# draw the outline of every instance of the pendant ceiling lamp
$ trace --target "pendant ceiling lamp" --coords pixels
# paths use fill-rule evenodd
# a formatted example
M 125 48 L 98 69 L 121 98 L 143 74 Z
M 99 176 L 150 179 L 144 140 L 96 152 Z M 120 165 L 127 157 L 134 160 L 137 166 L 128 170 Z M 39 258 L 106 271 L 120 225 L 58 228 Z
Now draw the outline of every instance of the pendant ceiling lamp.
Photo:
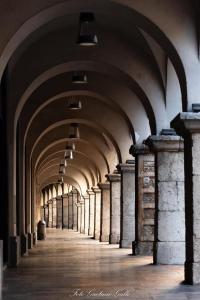
M 87 75 L 83 72 L 79 71 L 81 72 L 74 72 L 72 76 L 72 83 L 77 84 L 84 84 L 88 83 Z
M 64 175 L 65 173 L 65 166 L 60 164 L 59 169 L 59 173 L 60 175 Z
M 71 123 L 70 126 L 69 138 L 71 139 L 75 139 L 75 140 L 80 138 L 79 125 L 78 123 Z
M 66 150 L 65 153 L 65 160 L 72 160 L 73 158 L 73 151 L 71 150 Z
M 79 97 L 77 96 L 70 96 L 72 97 L 68 97 L 67 101 L 67 105 L 68 109 L 74 111 L 81 110 L 82 108 L 82 103 Z
M 98 45 L 98 40 L 97 36 L 94 31 L 94 26 L 95 18 L 93 13 L 89 12 L 85 12 L 80 14 L 79 25 L 79 35 L 77 43 L 81 46 L 94 46 Z
M 66 150 L 69 150 L 74 151 L 75 149 L 75 143 L 73 142 L 68 142 L 66 146 Z

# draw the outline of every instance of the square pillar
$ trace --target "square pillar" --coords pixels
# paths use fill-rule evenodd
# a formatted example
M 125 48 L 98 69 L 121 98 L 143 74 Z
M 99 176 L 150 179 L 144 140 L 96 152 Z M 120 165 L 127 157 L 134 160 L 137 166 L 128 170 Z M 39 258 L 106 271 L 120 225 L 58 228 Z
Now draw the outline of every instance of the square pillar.
M 185 282 L 189 284 L 200 284 L 200 112 L 186 112 L 185 113 L 181 113 L 173 120 L 171 124 L 176 130 L 184 139 L 184 148 L 185 170 L 185 211 L 186 233 L 186 251 L 185 274 Z
M 136 223 L 136 240 L 133 246 L 133 255 L 146 255 L 148 256 L 153 255 L 153 246 L 155 231 L 155 159 L 154 154 L 150 153 L 149 146 L 142 144 L 137 144 L 131 147 L 130 152 L 135 157 L 136 187 L 136 210 L 137 214 Z
M 121 188 L 121 175 L 117 173 L 112 173 L 114 174 L 108 174 L 107 177 L 110 183 L 110 230 L 109 243 L 112 244 L 119 244 L 120 240 L 120 208 Z
M 73 192 L 73 230 L 77 231 L 78 223 L 78 218 L 77 220 L 78 216 L 77 205 L 78 197 L 78 193 L 75 189 Z
M 55 228 L 56 228 L 57 220 L 57 203 L 56 198 L 53 198 L 52 209 L 52 227 Z
M 120 244 L 120 248 L 132 248 L 133 241 L 134 243 L 135 241 L 135 162 L 133 161 L 129 161 L 129 163 L 124 163 L 117 166 L 118 169 L 121 174 L 121 210 L 120 221 L 121 229 Z
M 73 229 L 73 194 L 71 191 L 68 195 L 68 227 L 69 229 Z
M 69 211 L 68 202 L 68 197 L 67 195 L 63 195 L 63 228 L 70 228 L 68 227 L 69 219 L 69 214 L 68 209 Z
M 89 195 L 89 235 L 93 237 L 94 237 L 94 219 L 95 211 L 94 213 L 95 205 L 95 193 L 91 190 L 87 190 L 87 192 Z
M 81 221 L 80 232 L 83 233 L 84 233 L 85 224 L 84 209 L 84 200 L 82 200 L 80 201 L 81 209 Z
M 100 240 L 100 228 L 101 212 L 101 190 L 97 187 L 93 187 L 92 190 L 94 191 L 95 195 L 95 207 L 94 224 L 94 237 L 96 240 Z
M 56 228 L 62 228 L 62 197 L 57 197 L 56 200 Z
M 89 195 L 84 195 L 86 196 L 83 196 L 85 204 L 84 209 L 85 209 L 84 214 L 85 218 L 85 222 L 84 233 L 88 235 L 89 235 L 89 204 L 90 206 L 89 199 Z
M 77 215 L 78 213 L 77 218 L 77 228 L 78 232 L 81 232 L 81 205 L 79 201 L 77 204 Z
M 156 189 L 155 198 L 156 204 L 155 227 L 154 258 L 154 264 L 183 264 L 185 260 L 185 224 L 184 201 L 184 170 L 183 141 L 179 136 L 173 135 L 161 135 L 159 136 L 150 136 L 146 142 L 150 147 L 150 149 L 156 153 L 155 168 L 156 173 L 155 182 Z
M 109 242 L 110 230 L 110 183 L 108 182 L 104 182 L 106 183 L 99 183 L 98 185 L 101 190 L 101 213 L 100 230 L 100 242 Z

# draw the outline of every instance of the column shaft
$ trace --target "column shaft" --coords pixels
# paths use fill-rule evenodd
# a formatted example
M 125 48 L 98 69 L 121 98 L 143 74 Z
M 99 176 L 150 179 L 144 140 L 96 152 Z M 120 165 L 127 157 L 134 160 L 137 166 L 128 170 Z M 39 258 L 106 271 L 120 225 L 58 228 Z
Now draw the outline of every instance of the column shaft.
M 183 146 L 183 142 L 179 136 L 160 136 L 151 136 L 147 142 L 156 153 L 156 205 L 155 232 L 154 255 L 154 263 L 159 264 L 183 264 L 185 259 L 185 225 L 184 202 L 184 167 Z
M 69 229 L 73 229 L 73 195 L 74 194 L 70 193 L 68 195 L 68 227 Z
M 185 282 L 191 284 L 200 284 L 200 114 L 192 112 L 185 113 L 181 113 L 172 121 L 172 125 L 176 130 L 184 139 L 184 148 L 185 170 L 185 206 L 186 238 L 186 251 L 185 274 Z
M 89 197 L 90 196 L 86 195 L 84 197 L 85 207 L 84 205 L 85 212 L 84 210 L 85 220 L 85 224 L 84 233 L 88 235 L 89 233 Z
M 118 167 L 121 173 L 121 209 L 120 222 L 121 226 L 120 247 L 123 248 L 132 248 L 132 245 L 135 240 L 135 166 L 134 161 L 131 161 L 131 163 L 121 164 Z
M 133 245 L 133 254 L 138 255 L 153 255 L 153 246 L 155 231 L 155 168 L 155 163 L 154 154 L 150 153 L 149 148 L 143 144 L 140 144 L 132 146 L 131 153 L 135 157 L 136 163 L 136 209 L 137 213 L 136 234 L 136 241 Z
M 77 206 L 78 196 L 77 192 L 73 192 L 73 230 L 76 230 L 77 232 L 78 228 L 78 210 Z
M 69 217 L 67 216 L 69 215 L 68 208 L 68 196 L 64 195 L 63 196 L 63 228 L 68 228 Z
M 84 201 L 82 201 L 80 202 L 81 206 L 81 225 L 80 232 L 83 233 L 84 233 L 85 223 L 84 208 Z
M 94 219 L 95 211 L 94 213 L 95 205 L 95 194 L 92 190 L 88 190 L 89 198 L 89 235 L 93 237 L 94 237 Z
M 121 183 L 121 181 L 120 183 L 121 178 L 120 174 L 114 173 L 112 174 L 107 175 L 107 177 L 110 182 L 110 232 L 109 243 L 112 244 L 119 244 L 120 238 L 120 200 L 121 186 L 120 188 Z
M 110 184 L 109 182 L 105 182 L 105 183 L 98 184 L 98 185 L 101 190 L 101 219 L 100 226 L 101 224 L 100 231 L 100 241 L 103 242 L 109 242 L 110 228 Z
M 95 193 L 95 207 L 94 224 L 94 237 L 96 240 L 100 240 L 100 228 L 101 212 L 101 190 L 98 188 L 93 188 L 93 190 Z

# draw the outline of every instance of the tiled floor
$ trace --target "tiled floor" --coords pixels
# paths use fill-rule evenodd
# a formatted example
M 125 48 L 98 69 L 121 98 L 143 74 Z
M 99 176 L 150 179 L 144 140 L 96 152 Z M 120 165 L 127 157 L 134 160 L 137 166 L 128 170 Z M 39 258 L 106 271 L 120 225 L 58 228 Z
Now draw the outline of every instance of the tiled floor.
M 183 279 L 183 267 L 177 266 L 154 266 L 151 264 L 152 260 L 150 257 L 136 257 L 129 255 L 130 250 L 118 249 L 118 247 L 96 242 L 90 238 L 75 232 L 66 230 L 62 231 L 53 229 L 48 232 L 48 240 L 39 242 L 37 247 L 32 250 L 29 257 L 24 257 L 18 269 L 7 269 L 5 273 L 4 288 L 4 300 L 57 300 L 78 299 L 82 300 L 89 299 L 121 299 L 148 300 L 152 299 L 167 300 L 184 300 L 189 299 L 196 300 L 200 300 L 200 286 L 193 287 L 180 284 Z

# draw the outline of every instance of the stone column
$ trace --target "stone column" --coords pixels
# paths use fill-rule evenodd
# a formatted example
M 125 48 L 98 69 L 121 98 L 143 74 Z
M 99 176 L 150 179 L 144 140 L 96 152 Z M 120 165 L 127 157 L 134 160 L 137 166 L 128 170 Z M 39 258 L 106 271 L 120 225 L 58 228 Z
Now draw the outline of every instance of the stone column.
M 57 203 L 56 198 L 51 199 L 53 200 L 52 207 L 52 227 L 55 228 L 57 223 Z
M 110 228 L 110 183 L 108 182 L 104 182 L 106 183 L 99 183 L 98 185 L 101 190 L 101 210 L 100 235 L 100 242 L 109 242 Z
M 84 204 L 85 202 L 84 210 L 85 208 L 84 214 L 85 218 L 85 222 L 84 225 L 85 223 L 84 233 L 88 235 L 89 233 L 89 195 L 86 195 L 82 198 L 84 198 Z
M 156 192 L 155 197 L 156 204 L 155 227 L 154 258 L 154 263 L 159 264 L 183 264 L 185 260 L 185 224 L 184 201 L 184 170 L 183 141 L 179 136 L 173 135 L 161 135 L 159 136 L 150 136 L 146 142 L 150 147 L 150 149 L 156 153 L 156 162 L 155 169 L 156 167 L 155 188 Z
M 87 190 L 87 192 L 89 195 L 89 205 L 90 203 L 89 208 L 89 235 L 93 237 L 94 237 L 94 216 L 95 200 L 95 193 L 91 190 Z
M 62 198 L 58 196 L 56 199 L 56 228 L 62 228 Z
M 97 187 L 93 187 L 92 190 L 94 191 L 95 195 L 95 206 L 94 213 L 95 211 L 94 218 L 94 237 L 96 240 L 100 240 L 100 228 L 101 212 L 101 190 Z
M 119 244 L 120 238 L 120 206 L 121 190 L 120 185 L 121 187 L 121 175 L 117 173 L 112 173 L 114 174 L 108 174 L 107 177 L 110 182 L 110 230 L 109 243 L 112 244 Z
M 185 274 L 185 279 L 186 283 L 193 284 L 200 284 L 200 116 L 199 111 L 197 112 L 180 113 L 172 122 L 172 125 L 180 135 L 184 136 L 184 148 L 185 170 L 185 207 L 186 235 L 186 251 Z
M 48 227 L 52 228 L 53 222 L 53 201 L 54 200 L 50 199 L 48 201 L 49 206 L 48 204 Z
M 135 241 L 135 162 L 133 161 L 128 161 L 124 164 L 122 164 L 118 165 L 118 169 L 121 174 L 121 209 L 120 222 L 121 226 L 120 247 L 123 248 L 132 248 L 132 245 Z
M 154 230 L 155 218 L 155 163 L 154 154 L 150 153 L 149 147 L 143 144 L 139 144 L 131 147 L 130 152 L 135 157 L 136 179 L 136 210 L 137 214 L 136 233 L 136 241 L 133 245 L 133 255 L 153 255 Z
M 77 213 L 78 211 L 77 222 L 78 232 L 81 232 L 81 205 L 79 201 L 77 204 Z
M 70 228 L 68 227 L 69 219 L 68 214 L 69 216 L 68 209 L 68 197 L 67 195 L 63 195 L 63 228 Z
M 73 194 L 71 191 L 68 195 L 68 227 L 69 229 L 73 229 Z
M 85 224 L 85 220 L 83 219 L 85 219 L 84 214 L 84 200 L 82 200 L 80 201 L 81 207 L 81 225 L 80 232 L 83 233 L 84 233 Z
M 77 229 L 78 225 L 78 218 L 77 220 L 78 216 L 77 205 L 78 197 L 78 193 L 75 189 L 75 191 L 73 191 L 73 230 L 77 230 L 75 231 L 79 230 Z

